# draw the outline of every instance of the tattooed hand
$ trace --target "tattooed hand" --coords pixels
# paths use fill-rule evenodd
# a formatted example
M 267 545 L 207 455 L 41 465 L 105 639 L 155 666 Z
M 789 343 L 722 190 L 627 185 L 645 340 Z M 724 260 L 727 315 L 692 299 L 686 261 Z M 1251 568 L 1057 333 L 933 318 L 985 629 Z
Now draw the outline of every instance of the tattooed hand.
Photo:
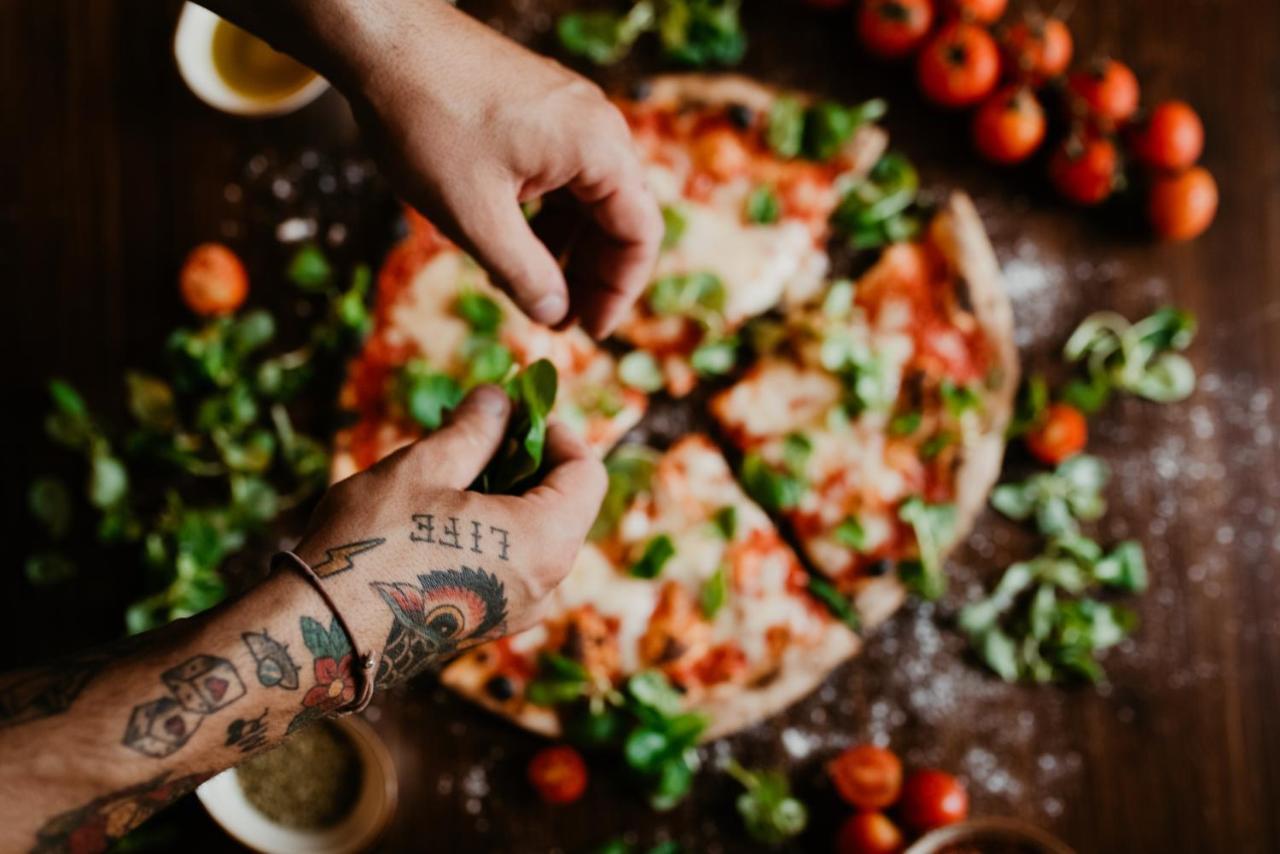
M 496 387 L 480 387 L 459 406 L 451 423 L 427 438 L 394 453 L 369 470 L 334 485 L 318 507 L 297 553 L 314 569 L 357 633 L 369 631 L 356 645 L 383 653 L 376 681 L 382 686 L 405 679 L 429 664 L 473 644 L 524 629 L 539 619 L 540 605 L 566 575 L 599 508 L 607 484 L 602 465 L 568 428 L 553 423 L 547 438 L 548 473 L 542 483 L 520 496 L 492 496 L 466 491 L 499 447 L 510 410 L 509 398 Z M 327 618 L 302 634 L 314 638 L 318 672 L 321 658 L 343 659 L 329 648 L 343 640 L 326 633 Z

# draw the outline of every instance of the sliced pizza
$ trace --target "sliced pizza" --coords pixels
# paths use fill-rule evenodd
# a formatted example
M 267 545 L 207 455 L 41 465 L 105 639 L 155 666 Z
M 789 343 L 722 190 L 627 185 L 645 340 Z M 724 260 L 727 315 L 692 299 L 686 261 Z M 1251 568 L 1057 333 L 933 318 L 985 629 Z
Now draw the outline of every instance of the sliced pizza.
M 648 185 L 662 206 L 667 230 L 653 282 L 618 334 L 638 349 L 623 361 L 623 377 L 631 384 L 651 391 L 663 386 L 674 396 L 688 394 L 700 376 L 723 375 L 734 368 L 738 331 L 745 321 L 784 303 L 800 303 L 819 290 L 827 272 L 828 221 L 846 184 L 867 174 L 885 149 L 886 135 L 872 123 L 884 109 L 878 100 L 850 108 L 776 90 L 738 76 L 687 75 L 660 76 L 639 90 L 643 97 L 620 101 L 645 167 Z
M 569 575 L 552 595 L 551 616 L 530 630 L 469 651 L 446 667 L 441 677 L 446 685 L 532 730 L 551 735 L 561 734 L 561 721 L 554 700 L 535 689 L 546 667 L 577 669 L 590 684 L 589 693 L 602 698 L 639 672 L 658 671 L 679 691 L 685 711 L 704 712 L 709 723 L 702 737 L 717 737 L 765 718 L 807 694 L 836 666 L 856 652 L 859 637 L 808 592 L 809 576 L 764 511 L 746 496 L 721 452 L 704 436 L 692 434 L 663 454 L 624 444 L 610 459 L 610 490 L 591 536 Z
M 784 516 L 810 563 L 855 599 L 865 622 L 874 623 L 897 607 L 904 581 L 930 598 L 942 592 L 941 561 L 947 549 L 967 533 L 998 473 L 1018 372 L 1011 313 L 991 246 L 969 199 L 957 193 L 935 217 L 920 240 L 889 245 L 875 265 L 856 281 L 833 283 L 822 300 L 792 312 L 776 328 L 757 330 L 763 355 L 738 382 L 712 400 L 711 411 L 728 438 L 743 452 L 741 472 L 745 488 L 766 506 Z
M 420 217 L 411 213 L 412 234 L 391 251 L 378 276 L 374 327 L 360 355 L 351 363 L 341 397 L 343 408 L 356 412 L 357 423 L 338 434 L 332 475 L 337 480 L 365 467 L 436 426 L 471 384 L 500 381 L 511 369 L 546 357 L 558 368 L 560 388 L 553 414 L 575 429 L 602 454 L 643 417 L 647 395 L 618 381 L 615 359 L 577 327 L 558 332 L 530 321 L 494 286 L 476 263 Z

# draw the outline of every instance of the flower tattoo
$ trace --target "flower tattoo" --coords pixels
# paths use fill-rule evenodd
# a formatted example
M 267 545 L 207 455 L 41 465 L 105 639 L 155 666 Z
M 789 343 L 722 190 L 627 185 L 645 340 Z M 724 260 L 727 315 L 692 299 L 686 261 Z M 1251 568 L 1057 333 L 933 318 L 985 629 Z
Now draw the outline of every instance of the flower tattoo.
M 313 672 L 315 683 L 304 695 L 302 702 L 304 708 L 289 724 L 286 732 L 291 733 L 317 719 L 324 717 L 354 701 L 357 692 L 352 670 L 352 651 L 349 639 L 335 617 L 327 628 L 311 617 L 303 616 L 299 622 L 304 643 L 313 656 Z

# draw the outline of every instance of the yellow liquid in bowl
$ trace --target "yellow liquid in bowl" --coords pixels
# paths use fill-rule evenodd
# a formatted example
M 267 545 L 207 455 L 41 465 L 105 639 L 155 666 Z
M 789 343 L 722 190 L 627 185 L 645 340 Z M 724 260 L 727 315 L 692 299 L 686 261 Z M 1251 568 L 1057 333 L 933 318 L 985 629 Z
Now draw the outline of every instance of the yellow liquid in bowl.
M 219 20 L 215 26 L 211 46 L 213 66 L 226 85 L 244 97 L 265 101 L 276 101 L 295 93 L 316 77 L 315 72 L 288 56 L 275 50 L 262 40 L 224 20 Z

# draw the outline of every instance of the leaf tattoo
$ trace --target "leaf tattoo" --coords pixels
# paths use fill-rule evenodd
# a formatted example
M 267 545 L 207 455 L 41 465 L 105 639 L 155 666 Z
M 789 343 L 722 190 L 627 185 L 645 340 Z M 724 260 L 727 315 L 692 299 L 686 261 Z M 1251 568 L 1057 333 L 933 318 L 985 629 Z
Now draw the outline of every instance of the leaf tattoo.
M 335 617 L 327 627 L 307 615 L 300 618 L 300 628 L 305 646 L 312 655 L 314 684 L 302 698 L 303 710 L 288 724 L 287 733 L 291 733 L 315 720 L 322 718 L 351 703 L 355 697 L 355 680 L 352 671 L 352 650 L 349 638 Z

